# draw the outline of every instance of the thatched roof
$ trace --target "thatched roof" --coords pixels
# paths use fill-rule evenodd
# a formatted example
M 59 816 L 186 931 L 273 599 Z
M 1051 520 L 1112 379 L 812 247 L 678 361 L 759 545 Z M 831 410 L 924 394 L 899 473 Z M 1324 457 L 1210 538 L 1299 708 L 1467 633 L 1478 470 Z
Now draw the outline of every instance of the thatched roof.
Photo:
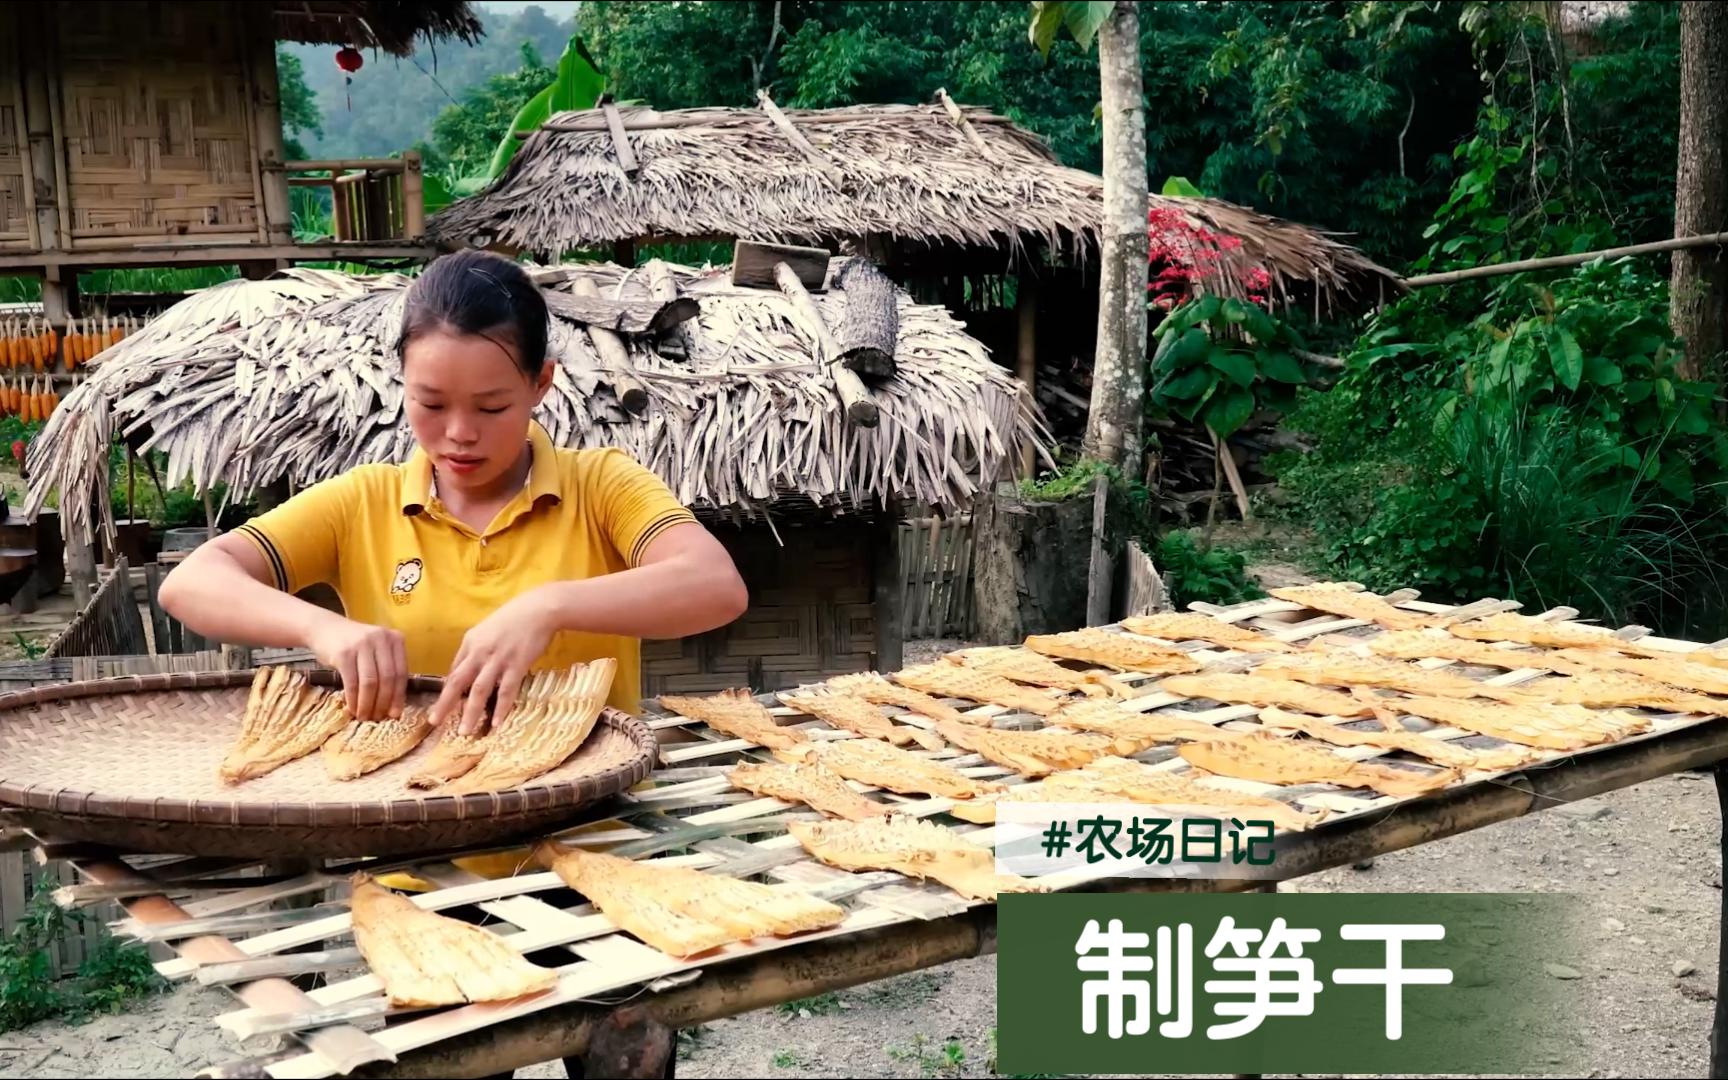
M 830 371 L 815 361 L 812 334 L 780 292 L 732 287 L 726 269 L 702 272 L 672 267 L 679 294 L 697 299 L 701 312 L 681 327 L 690 334 L 690 361 L 662 358 L 645 335 L 627 337 L 633 369 L 651 397 L 645 415 L 627 415 L 586 331 L 560 314 L 552 318 L 550 352 L 557 362 L 554 383 L 538 417 L 559 446 L 622 448 L 664 478 L 683 502 L 698 509 L 745 518 L 781 499 L 845 507 L 888 495 L 955 509 L 1016 464 L 1027 439 L 1044 448 L 1048 438 L 1029 394 L 946 310 L 899 296 L 898 374 L 870 393 L 881 414 L 876 428 L 848 423 Z M 405 460 L 414 443 L 402 415 L 402 386 L 393 348 L 408 279 L 400 275 L 360 277 L 297 267 L 260 281 L 232 281 L 191 296 L 96 358 L 90 377 L 65 398 L 29 451 L 32 511 L 57 488 L 67 536 L 90 536 L 87 508 L 96 499 L 107 514 L 109 444 L 115 436 L 167 456 L 167 484 L 189 480 L 201 492 L 221 481 L 237 496 L 281 480 L 303 488 L 365 462 Z M 540 273 L 550 293 L 570 292 L 575 278 L 591 279 L 606 298 L 647 299 L 647 272 L 604 263 Z M 836 326 L 848 299 L 833 286 L 814 298 L 825 322 Z
M 1041 244 L 1081 258 L 1097 250 L 1104 186 L 1098 175 L 1063 166 L 1035 135 L 983 109 L 945 104 L 852 106 L 827 110 L 778 110 L 764 97 L 764 109 L 710 108 L 660 112 L 637 107 L 614 110 L 635 168 L 627 170 L 604 109 L 558 113 L 527 139 L 504 174 L 477 195 L 455 202 L 429 219 L 428 232 L 444 246 L 498 246 L 548 257 L 628 240 L 742 238 L 829 246 L 870 233 L 920 245 L 1017 252 Z M 1270 273 L 1275 296 L 1304 285 L 1318 286 L 1329 300 L 1342 291 L 1370 299 L 1397 277 L 1346 244 L 1313 229 L 1218 200 L 1153 196 L 1151 205 L 1244 243 L 1224 258 L 1205 284 L 1212 291 L 1238 295 L 1240 271 L 1257 266 Z
M 350 45 L 363 49 L 379 49 L 396 56 L 407 56 L 415 50 L 417 37 L 429 43 L 453 37 L 472 45 L 483 36 L 482 23 L 465 0 L 327 0 L 275 0 L 272 6 L 276 38 L 282 40 L 316 44 Z

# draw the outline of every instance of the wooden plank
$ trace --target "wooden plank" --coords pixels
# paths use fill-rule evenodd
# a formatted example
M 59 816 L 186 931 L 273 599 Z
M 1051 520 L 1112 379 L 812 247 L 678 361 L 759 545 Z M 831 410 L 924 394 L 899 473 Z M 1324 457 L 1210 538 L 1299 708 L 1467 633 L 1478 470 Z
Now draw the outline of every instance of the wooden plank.
M 672 296 L 664 299 L 638 300 L 600 296 L 591 276 L 575 267 L 535 274 L 536 281 L 542 285 L 548 308 L 553 314 L 586 327 L 598 327 L 618 334 L 653 335 L 666 333 L 696 317 L 700 311 L 699 302 L 693 297 Z M 567 281 L 572 290 L 567 292 L 547 286 Z
M 608 100 L 602 106 L 610 133 L 616 157 L 620 167 L 629 177 L 634 178 L 639 168 L 639 164 L 633 151 L 615 105 Z
M 748 288 L 776 289 L 780 288 L 776 273 L 777 264 L 784 263 L 789 266 L 806 289 L 812 293 L 825 290 L 831 256 L 827 249 L 739 240 L 734 245 L 731 278 L 733 286 Z

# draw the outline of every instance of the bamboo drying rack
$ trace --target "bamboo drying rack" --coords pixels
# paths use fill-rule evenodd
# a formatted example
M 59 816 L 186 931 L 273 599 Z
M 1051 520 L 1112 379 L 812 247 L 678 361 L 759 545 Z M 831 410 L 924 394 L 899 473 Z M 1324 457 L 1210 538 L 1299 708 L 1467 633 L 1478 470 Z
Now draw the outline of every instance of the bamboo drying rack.
M 995 951 L 995 907 L 891 872 L 845 873 L 810 859 L 784 825 L 815 811 L 729 789 L 724 773 L 730 762 L 771 759 L 762 748 L 678 716 L 653 715 L 648 724 L 663 733 L 659 767 L 609 818 L 560 836 L 563 841 L 639 858 L 676 851 L 664 861 L 732 876 L 790 883 L 846 907 L 846 921 L 830 931 L 735 944 L 693 961 L 678 961 L 628 936 L 536 866 L 498 881 L 470 875 L 449 861 L 464 851 L 410 861 L 334 865 L 257 882 L 209 879 L 246 869 L 242 860 L 187 859 L 136 866 L 123 854 L 39 838 L 38 859 L 69 858 L 86 881 L 59 892 L 65 905 L 118 900 L 128 913 L 119 930 L 172 948 L 177 955 L 157 966 L 164 975 L 230 989 L 242 1006 L 215 1021 L 235 1036 L 287 1035 L 286 1049 L 207 1070 L 206 1076 L 483 1075 L 585 1052 L 593 1027 L 622 1002 L 644 997 L 657 1021 L 677 1028 Z M 1287 787 L 1214 777 L 1203 781 L 1328 812 L 1311 830 L 1281 837 L 1276 878 L 1289 880 L 1719 760 L 1728 754 L 1728 729 L 1718 718 L 1664 713 L 1644 733 L 1581 751 L 1546 751 L 1514 772 L 1473 772 L 1434 794 L 1400 798 L 1318 784 Z M 349 943 L 346 906 L 307 911 L 303 900 L 324 893 L 359 865 L 372 872 L 403 869 L 432 886 L 416 903 L 513 927 L 505 942 L 562 972 L 555 990 L 516 1002 L 425 1011 L 391 1010 Z M 1298 643 L 1325 634 L 1373 636 L 1379 628 L 1275 599 L 1194 609 Z M 1055 888 L 1119 891 L 1245 891 L 1267 887 L 1266 880 L 1110 878 L 1083 868 L 1039 880 Z M 1192 707 L 1180 697 L 1144 688 L 1158 677 L 1130 672 L 1118 680 L 1141 689 L 1129 709 L 1182 708 L 1185 716 L 1239 730 L 1257 727 L 1257 706 Z M 874 791 L 904 813 L 938 820 L 986 846 L 995 830 L 944 817 L 953 800 Z M 1459 609 L 1421 601 L 1406 589 L 1385 598 L 1412 612 L 1480 615 L 1518 605 L 1486 599 Z M 972 777 L 1018 779 L 982 757 L 948 747 L 931 755 Z M 958 703 L 1001 727 L 1037 727 L 1042 720 L 997 706 Z M 850 737 L 761 695 L 774 713 L 818 738 Z M 1178 775 L 1187 765 L 1167 744 L 1134 756 Z M 1395 751 L 1359 746 L 1335 751 L 1354 761 L 1399 756 Z M 288 978 L 328 972 L 334 981 L 304 994 Z M 1485 739 L 1454 728 L 1431 726 L 1418 734 L 1441 739 Z M 1481 681 L 1509 687 L 1542 673 L 1505 671 Z M 1204 644 L 1194 654 L 1208 663 L 1244 654 Z M 1639 641 L 1684 652 L 1699 644 L 1644 636 Z M 897 722 L 928 727 L 934 723 L 896 708 Z M 1574 620 L 1578 612 L 1562 608 L 1541 615 L 1556 622 Z M 1448 660 L 1424 660 L 1424 668 L 1458 667 Z

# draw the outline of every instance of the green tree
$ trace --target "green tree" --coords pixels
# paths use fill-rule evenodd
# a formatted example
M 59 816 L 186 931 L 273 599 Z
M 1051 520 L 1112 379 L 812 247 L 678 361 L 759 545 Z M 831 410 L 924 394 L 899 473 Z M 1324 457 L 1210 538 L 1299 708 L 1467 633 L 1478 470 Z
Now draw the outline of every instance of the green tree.
M 322 135 L 321 116 L 314 93 L 307 85 L 303 66 L 300 58 L 278 47 L 277 54 L 279 97 L 285 140 L 285 152 L 290 160 L 306 160 L 309 156 L 299 137 L 305 133 L 317 138 Z
M 519 51 L 519 66 L 513 71 L 492 76 L 484 84 L 467 91 L 460 104 L 447 106 L 438 116 L 432 127 L 430 144 L 422 147 L 429 168 L 453 176 L 464 177 L 484 172 L 500 140 L 508 131 L 517 112 L 555 77 L 555 73 L 544 61 L 533 45 L 524 42 Z

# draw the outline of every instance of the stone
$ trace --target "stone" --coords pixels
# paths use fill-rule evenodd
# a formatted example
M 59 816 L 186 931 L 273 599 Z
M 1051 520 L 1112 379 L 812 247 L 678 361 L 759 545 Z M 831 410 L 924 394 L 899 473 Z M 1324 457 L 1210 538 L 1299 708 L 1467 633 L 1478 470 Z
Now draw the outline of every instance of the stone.
M 1607 917 L 1602 920 L 1602 925 L 1604 929 L 1612 933 L 1618 933 L 1625 930 L 1625 924 L 1616 918 L 1611 917 Z
M 1696 971 L 1696 966 L 1686 960 L 1675 960 L 1671 966 L 1671 971 L 1675 977 L 1683 977 Z
M 1645 939 L 1638 936 L 1631 936 L 1629 939 L 1630 943 L 1636 946 L 1644 946 L 1646 943 Z
M 1566 965 L 1549 963 L 1544 965 L 1546 971 L 1554 978 L 1565 980 L 1572 980 L 1582 978 L 1582 973 L 1576 969 Z
M 1602 873 L 1606 876 L 1610 877 L 1617 876 L 1619 872 L 1618 868 L 1609 867 L 1603 869 Z

